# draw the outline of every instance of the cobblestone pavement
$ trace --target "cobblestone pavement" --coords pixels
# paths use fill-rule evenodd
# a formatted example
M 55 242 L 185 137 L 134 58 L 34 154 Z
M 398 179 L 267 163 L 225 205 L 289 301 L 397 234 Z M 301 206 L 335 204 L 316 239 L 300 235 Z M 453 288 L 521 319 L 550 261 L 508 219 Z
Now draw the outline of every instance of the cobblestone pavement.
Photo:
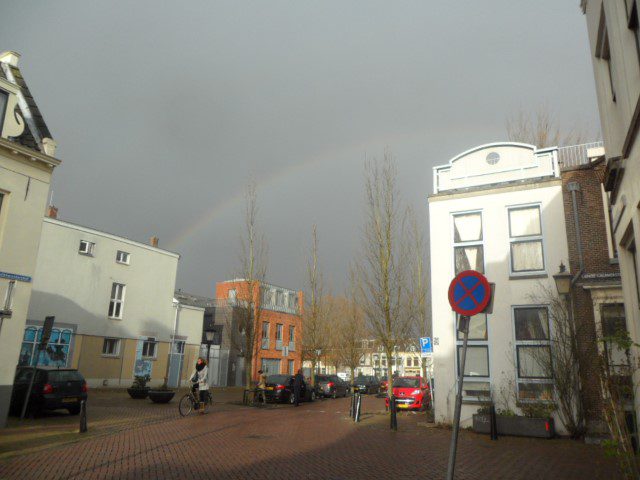
M 347 418 L 349 399 L 328 400 L 300 406 L 264 409 L 218 404 L 208 415 L 166 419 L 146 424 L 142 422 L 128 429 L 84 439 L 78 443 L 63 445 L 0 460 L 0 479 L 92 479 L 115 478 L 146 479 L 169 478 L 254 479 L 366 479 L 445 478 L 450 431 L 427 425 L 423 414 L 404 414 L 399 418 L 399 432 L 388 431 L 387 417 L 377 413 L 383 409 L 383 400 L 368 396 L 364 402 L 362 423 L 356 425 Z M 544 440 L 502 437 L 496 442 L 469 432 L 461 432 L 456 479 L 618 479 L 614 462 L 604 457 L 601 448 L 567 440 Z

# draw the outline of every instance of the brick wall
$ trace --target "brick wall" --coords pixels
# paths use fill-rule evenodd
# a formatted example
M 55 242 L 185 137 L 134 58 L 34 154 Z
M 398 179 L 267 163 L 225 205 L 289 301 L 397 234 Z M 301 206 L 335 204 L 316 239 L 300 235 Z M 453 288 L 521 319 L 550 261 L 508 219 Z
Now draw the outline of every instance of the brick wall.
M 580 371 L 582 394 L 588 433 L 597 433 L 602 431 L 602 401 L 599 378 L 597 335 L 592 300 L 590 290 L 584 287 L 603 281 L 592 278 L 598 274 L 612 275 L 619 274 L 618 265 L 610 261 L 607 234 L 607 221 L 601 188 L 601 180 L 604 168 L 604 162 L 595 163 L 562 172 L 563 194 L 569 252 L 569 271 L 575 275 L 580 271 L 580 263 L 572 194 L 567 185 L 573 182 L 579 183 L 580 190 L 575 192 L 583 257 L 584 270 L 572 290 L 573 310 L 579 351 Z

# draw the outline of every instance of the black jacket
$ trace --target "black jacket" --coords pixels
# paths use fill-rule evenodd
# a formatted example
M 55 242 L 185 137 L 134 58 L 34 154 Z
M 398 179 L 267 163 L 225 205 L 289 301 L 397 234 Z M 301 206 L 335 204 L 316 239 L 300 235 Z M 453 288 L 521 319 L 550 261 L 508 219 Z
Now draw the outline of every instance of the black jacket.
M 303 375 L 298 373 L 294 376 L 293 383 L 294 388 L 300 388 L 305 384 Z

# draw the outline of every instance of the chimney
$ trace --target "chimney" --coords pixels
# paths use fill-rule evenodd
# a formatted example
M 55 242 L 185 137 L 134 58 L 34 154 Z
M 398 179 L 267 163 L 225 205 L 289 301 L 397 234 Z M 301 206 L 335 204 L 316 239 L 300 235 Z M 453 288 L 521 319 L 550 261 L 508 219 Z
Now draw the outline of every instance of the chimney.
M 159 239 L 157 236 L 152 236 L 150 239 L 150 245 L 154 247 L 158 247 Z
M 50 218 L 57 219 L 58 209 L 58 208 L 52 205 L 49 205 L 47 208 L 46 216 Z

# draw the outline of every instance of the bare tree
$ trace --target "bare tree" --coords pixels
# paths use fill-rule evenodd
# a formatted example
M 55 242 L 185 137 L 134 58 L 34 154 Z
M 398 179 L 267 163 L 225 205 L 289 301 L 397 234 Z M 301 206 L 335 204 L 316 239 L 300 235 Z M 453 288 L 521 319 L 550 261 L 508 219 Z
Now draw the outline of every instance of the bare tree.
M 425 262 L 425 257 L 426 249 L 424 237 L 419 225 L 414 211 L 410 209 L 408 214 L 410 231 L 411 246 L 410 250 L 411 260 L 411 276 L 409 296 L 409 301 L 415 334 L 418 337 L 424 337 L 431 336 L 431 330 L 430 306 L 428 292 L 427 275 L 428 263 Z M 421 375 L 426 379 L 426 358 L 421 356 Z
M 264 235 L 259 231 L 258 222 L 259 208 L 257 202 L 256 183 L 252 179 L 247 186 L 245 196 L 245 217 L 244 228 L 240 238 L 240 244 L 241 248 L 239 256 L 240 270 L 239 276 L 242 280 L 237 283 L 234 305 L 237 315 L 231 315 L 227 316 L 229 327 L 238 333 L 231 336 L 233 347 L 239 350 L 244 354 L 245 362 L 245 378 L 246 386 L 250 386 L 253 380 L 253 362 L 259 351 L 260 320 L 262 311 L 261 304 L 261 293 L 260 288 L 266 277 L 268 251 Z
M 362 346 L 362 340 L 368 338 L 368 334 L 365 323 L 364 313 L 358 304 L 358 290 L 357 277 L 351 268 L 349 276 L 348 297 L 342 297 L 337 299 L 336 306 L 333 310 L 333 320 L 331 324 L 331 328 L 334 332 L 334 346 L 339 358 L 340 364 L 349 369 L 352 381 L 355 377 L 355 370 L 359 366 L 360 360 L 364 352 Z
M 539 292 L 531 295 L 532 303 L 548 305 L 549 322 L 552 326 L 547 333 L 549 337 L 549 349 L 533 349 L 532 358 L 535 363 L 531 368 L 538 368 L 549 378 L 553 379 L 556 393 L 555 400 L 558 416 L 573 438 L 577 438 L 585 433 L 585 414 L 583 405 L 579 371 L 580 359 L 580 352 L 577 341 L 579 334 L 572 318 L 568 302 L 561 298 L 547 285 L 540 285 Z
M 307 306 L 304 313 L 304 326 L 302 335 L 303 353 L 304 358 L 311 360 L 312 366 L 312 372 L 311 376 L 312 384 L 315 384 L 315 375 L 316 368 L 321 356 L 329 346 L 327 323 L 328 313 L 327 309 L 328 307 L 324 293 L 323 279 L 318 264 L 318 247 L 317 228 L 314 224 L 312 232 L 312 246 L 311 257 L 307 264 L 307 278 L 309 294 L 307 297 Z
M 508 117 L 506 121 L 507 136 L 510 141 L 520 142 L 534 145 L 540 148 L 556 146 L 576 145 L 584 142 L 585 136 L 582 129 L 576 128 L 564 131 L 559 125 L 548 107 L 542 105 L 535 114 L 519 110 Z
M 408 252 L 406 212 L 401 209 L 397 181 L 397 173 L 391 153 L 387 150 L 381 163 L 375 161 L 366 163 L 365 188 L 366 195 L 364 232 L 361 257 L 358 263 L 358 273 L 360 280 L 360 302 L 372 334 L 386 354 L 387 359 L 391 359 L 396 346 L 408 336 L 412 325 L 408 300 L 409 291 L 407 285 L 410 272 L 410 265 Z M 392 382 L 389 382 L 388 395 L 392 395 Z

